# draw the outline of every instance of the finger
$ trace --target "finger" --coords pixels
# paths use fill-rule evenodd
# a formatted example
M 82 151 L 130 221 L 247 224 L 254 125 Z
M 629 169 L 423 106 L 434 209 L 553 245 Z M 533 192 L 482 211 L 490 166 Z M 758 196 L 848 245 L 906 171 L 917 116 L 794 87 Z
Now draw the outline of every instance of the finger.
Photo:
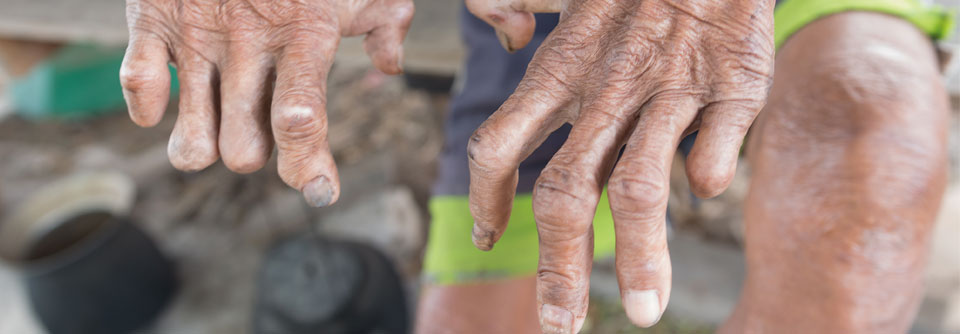
M 402 73 L 403 51 L 403 46 L 402 44 L 408 30 L 414 14 L 414 5 L 410 2 L 403 2 L 389 8 L 384 13 L 385 17 L 385 23 L 376 28 L 369 33 L 365 39 L 363 45 L 365 50 L 370 57 L 374 65 L 381 71 L 387 74 L 397 74 Z
M 274 135 L 278 145 L 278 170 L 281 178 L 290 186 L 301 191 L 309 204 L 315 207 L 322 207 L 334 203 L 339 196 L 339 181 L 336 165 L 328 147 L 327 136 L 327 122 L 324 101 L 325 101 L 326 79 L 331 67 L 338 36 L 325 39 L 310 37 L 310 43 L 289 46 L 279 58 L 277 66 L 278 75 L 271 116 Z
M 170 87 L 170 74 L 168 66 L 170 59 L 170 54 L 166 43 L 162 40 L 157 35 L 132 28 L 130 34 L 130 40 L 120 70 L 120 79 L 123 95 L 128 107 L 129 114 L 134 123 L 142 127 L 152 127 L 159 123 L 167 106 Z
M 611 105 L 604 103 L 585 108 L 573 127 L 567 140 L 541 173 L 534 188 L 533 205 L 540 243 L 540 254 L 537 281 L 541 327 L 544 333 L 574 333 L 579 331 L 586 316 L 588 301 L 589 275 L 592 263 L 593 245 L 592 223 L 604 183 L 611 169 L 626 131 L 630 126 L 626 120 L 616 116 Z
M 562 1 L 558 0 L 500 0 L 496 1 L 480 0 L 468 0 L 466 4 L 469 11 L 492 26 L 496 31 L 497 36 L 503 48 L 509 52 L 514 52 L 526 46 L 532 39 L 536 25 L 533 13 L 554 13 L 562 11 Z
M 709 104 L 701 112 L 701 123 L 695 144 L 686 160 L 686 171 L 693 193 L 702 198 L 709 198 L 718 195 L 728 187 L 734 177 L 740 150 L 745 135 L 762 106 L 762 103 L 744 102 L 730 102 L 726 101 Z
M 195 171 L 203 169 L 214 163 L 219 157 L 219 151 L 217 146 L 219 110 L 219 97 L 217 92 L 219 88 L 219 80 L 216 73 L 215 65 L 191 52 L 179 58 L 180 65 L 177 73 L 181 88 L 178 117 L 168 144 L 168 156 L 175 168 L 186 171 Z
M 224 164 L 233 171 L 240 173 L 251 173 L 263 167 L 272 152 L 273 143 L 269 125 L 269 102 L 273 86 L 271 58 L 255 45 L 241 41 L 236 41 L 229 44 L 225 65 L 221 70 L 221 111 L 220 128 L 218 144 Z
M 477 129 L 469 140 L 467 149 L 470 173 L 470 209 L 475 221 L 473 231 L 473 242 L 480 250 L 490 250 L 505 230 L 510 214 L 518 180 L 518 165 L 544 141 L 549 134 L 561 126 L 567 119 L 559 115 L 558 111 L 566 105 L 569 100 L 569 94 L 560 90 L 548 90 L 532 87 L 528 82 L 541 82 L 547 87 L 563 87 L 557 82 L 538 74 L 527 75 L 513 95 L 489 118 Z
M 671 271 L 666 241 L 665 220 L 667 200 L 669 193 L 669 174 L 670 166 L 682 132 L 693 120 L 698 106 L 693 100 L 684 98 L 656 98 L 645 106 L 608 183 L 609 199 L 615 224 L 616 240 L 616 266 L 622 301 L 627 314 L 633 323 L 641 327 L 650 327 L 658 321 L 669 300 Z

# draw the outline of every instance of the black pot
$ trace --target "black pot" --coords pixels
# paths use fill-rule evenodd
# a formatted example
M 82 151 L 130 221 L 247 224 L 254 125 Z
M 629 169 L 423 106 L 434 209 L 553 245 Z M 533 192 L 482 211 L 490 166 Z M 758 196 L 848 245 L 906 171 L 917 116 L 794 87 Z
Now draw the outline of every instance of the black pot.
M 388 258 L 376 249 L 359 243 L 307 236 L 302 236 L 282 241 L 273 247 L 266 256 L 260 272 L 257 300 L 254 311 L 254 334 L 303 334 L 307 333 L 352 334 L 374 333 L 393 334 L 404 334 L 409 332 L 409 315 L 401 279 Z
M 69 217 L 29 244 L 21 261 L 24 282 L 33 308 L 40 322 L 53 334 L 93 333 L 100 334 L 129 333 L 147 325 L 161 312 L 174 294 L 177 284 L 172 263 L 162 254 L 146 234 L 127 219 L 116 217 L 105 211 L 94 211 Z

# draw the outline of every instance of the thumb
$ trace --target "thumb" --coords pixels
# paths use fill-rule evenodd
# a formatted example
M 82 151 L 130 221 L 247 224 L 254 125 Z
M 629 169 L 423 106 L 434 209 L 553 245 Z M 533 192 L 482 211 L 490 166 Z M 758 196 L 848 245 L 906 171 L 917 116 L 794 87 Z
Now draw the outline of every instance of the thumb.
M 398 74 L 402 72 L 403 52 L 403 40 L 408 30 L 414 14 L 414 6 L 412 2 L 408 1 L 401 1 L 384 12 L 388 15 L 383 24 L 370 31 L 364 40 L 363 46 L 365 50 L 370 57 L 375 67 L 387 74 Z
M 512 53 L 526 46 L 532 38 L 536 25 L 533 13 L 553 13 L 560 12 L 564 4 L 563 0 L 467 0 L 466 4 L 468 9 L 472 14 L 488 23 L 496 30 L 497 36 L 505 50 Z

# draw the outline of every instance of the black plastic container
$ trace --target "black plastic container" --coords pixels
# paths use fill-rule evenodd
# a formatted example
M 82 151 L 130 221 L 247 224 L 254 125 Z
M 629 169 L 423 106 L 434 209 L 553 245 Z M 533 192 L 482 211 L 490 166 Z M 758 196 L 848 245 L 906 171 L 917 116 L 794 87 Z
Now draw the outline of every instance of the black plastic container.
M 162 311 L 173 295 L 177 286 L 174 267 L 143 231 L 126 219 L 116 217 L 104 211 L 93 211 L 69 217 L 31 243 L 20 262 L 24 283 L 36 316 L 51 334 L 109 334 L 130 333 L 148 324 Z
M 410 319 L 401 279 L 390 260 L 375 248 L 358 243 L 305 235 L 281 241 L 268 252 L 260 272 L 257 301 L 254 312 L 254 334 L 299 334 L 308 333 L 353 334 L 370 333 L 401 334 L 410 332 Z

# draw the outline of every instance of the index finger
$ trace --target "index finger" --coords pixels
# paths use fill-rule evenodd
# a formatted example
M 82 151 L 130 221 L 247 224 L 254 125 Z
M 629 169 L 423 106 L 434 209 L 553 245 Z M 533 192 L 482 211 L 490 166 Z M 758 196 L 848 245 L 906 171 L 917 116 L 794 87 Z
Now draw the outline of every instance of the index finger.
M 470 174 L 470 187 L 469 191 L 470 209 L 475 220 L 473 232 L 473 241 L 476 247 L 482 250 L 490 250 L 505 230 L 510 214 L 518 180 L 518 165 L 544 141 L 549 134 L 561 126 L 566 119 L 554 116 L 567 103 L 569 94 L 535 88 L 543 85 L 561 87 L 558 83 L 533 70 L 525 77 L 516 91 L 493 115 L 478 128 L 469 140 L 467 150 Z M 538 85 L 530 84 L 537 81 Z

